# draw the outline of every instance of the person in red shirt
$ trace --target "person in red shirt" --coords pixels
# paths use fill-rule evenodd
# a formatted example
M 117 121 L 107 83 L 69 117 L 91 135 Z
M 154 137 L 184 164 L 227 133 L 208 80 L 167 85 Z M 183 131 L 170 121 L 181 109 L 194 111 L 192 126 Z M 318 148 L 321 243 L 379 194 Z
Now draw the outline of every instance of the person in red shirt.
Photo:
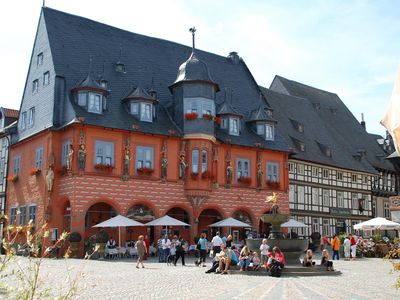
M 355 260 L 356 256 L 356 252 L 357 244 L 356 238 L 351 234 L 350 235 L 350 239 L 351 259 L 354 260 Z

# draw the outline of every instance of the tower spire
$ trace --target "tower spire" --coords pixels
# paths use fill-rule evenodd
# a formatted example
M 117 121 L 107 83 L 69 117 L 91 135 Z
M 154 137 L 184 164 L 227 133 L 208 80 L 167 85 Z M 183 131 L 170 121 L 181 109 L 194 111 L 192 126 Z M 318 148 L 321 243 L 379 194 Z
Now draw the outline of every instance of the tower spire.
M 195 50 L 195 33 L 197 29 L 193 26 L 193 27 L 188 30 L 192 33 L 192 52 L 196 51 Z

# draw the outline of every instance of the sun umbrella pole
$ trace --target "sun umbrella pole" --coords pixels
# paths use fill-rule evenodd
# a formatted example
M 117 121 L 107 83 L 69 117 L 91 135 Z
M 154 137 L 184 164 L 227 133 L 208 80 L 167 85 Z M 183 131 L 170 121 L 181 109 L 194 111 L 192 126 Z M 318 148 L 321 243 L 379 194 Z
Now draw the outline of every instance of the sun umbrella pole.
M 118 229 L 119 233 L 119 247 L 121 247 L 121 232 L 120 231 L 121 227 L 119 225 Z

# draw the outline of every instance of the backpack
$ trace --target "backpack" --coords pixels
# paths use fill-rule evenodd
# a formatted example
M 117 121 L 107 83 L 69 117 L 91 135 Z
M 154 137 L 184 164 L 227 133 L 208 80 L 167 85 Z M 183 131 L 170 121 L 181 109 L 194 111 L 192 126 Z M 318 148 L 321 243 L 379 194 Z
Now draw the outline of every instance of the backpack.
M 280 263 L 275 260 L 274 260 L 270 270 L 270 276 L 275 277 L 281 277 L 282 269 Z

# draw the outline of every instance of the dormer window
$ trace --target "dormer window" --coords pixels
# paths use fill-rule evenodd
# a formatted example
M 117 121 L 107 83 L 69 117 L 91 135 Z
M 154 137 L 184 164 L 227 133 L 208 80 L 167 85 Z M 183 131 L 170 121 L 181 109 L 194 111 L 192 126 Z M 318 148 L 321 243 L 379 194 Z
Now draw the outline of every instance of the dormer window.
M 264 136 L 266 140 L 274 140 L 274 126 L 270 124 L 260 123 L 256 125 L 256 130 L 258 135 Z
M 83 107 L 87 105 L 87 93 L 81 92 L 82 93 L 78 93 L 78 104 L 79 106 L 83 106 Z
M 143 121 L 152 122 L 152 104 L 148 103 L 141 103 L 141 111 L 140 120 Z
M 133 115 L 138 115 L 139 113 L 139 103 L 135 102 L 131 102 L 130 105 L 130 113 Z
M 228 118 L 222 118 L 221 121 L 221 125 L 220 125 L 222 129 L 227 129 L 228 125 L 227 126 L 228 122 Z
M 234 135 L 239 135 L 239 119 L 237 118 L 229 118 L 229 134 Z
M 102 110 L 102 96 L 101 94 L 93 93 L 89 93 L 89 99 L 88 108 L 88 112 L 96 113 L 101 114 Z
M 203 115 L 209 115 L 214 116 L 215 114 L 215 105 L 213 100 L 204 98 L 186 98 L 184 104 L 184 112 L 187 113 L 197 113 L 197 118 L 203 118 Z

